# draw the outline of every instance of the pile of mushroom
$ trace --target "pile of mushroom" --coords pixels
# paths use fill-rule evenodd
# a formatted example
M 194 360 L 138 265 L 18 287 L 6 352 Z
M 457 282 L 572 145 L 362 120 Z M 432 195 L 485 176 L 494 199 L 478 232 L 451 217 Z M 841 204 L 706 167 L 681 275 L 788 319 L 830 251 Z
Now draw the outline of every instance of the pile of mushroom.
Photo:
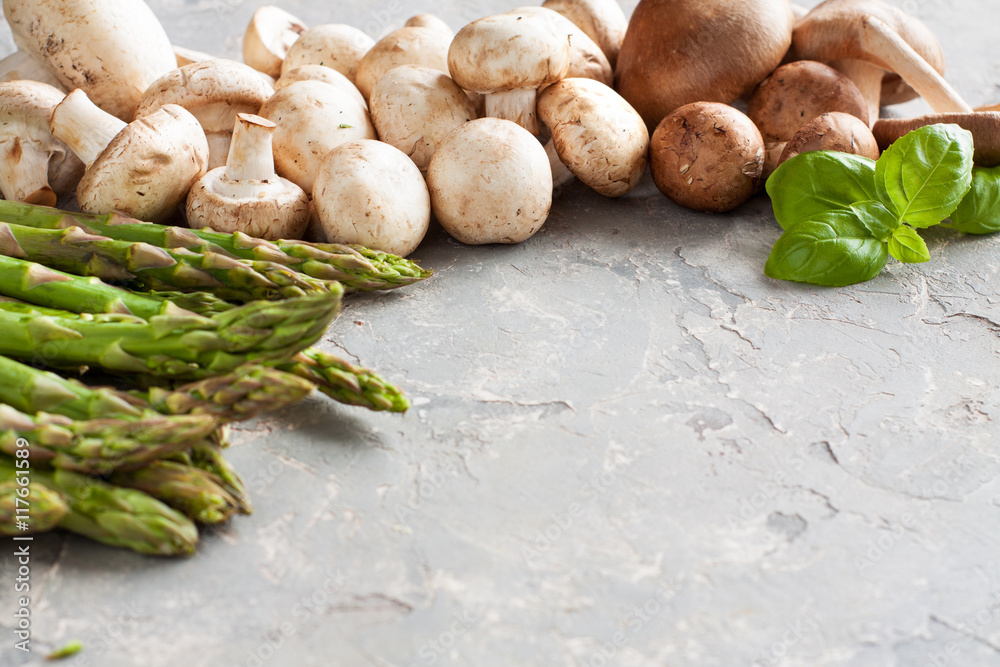
M 880 0 L 826 0 L 810 11 L 780 0 L 641 0 L 629 20 L 616 0 L 552 0 L 475 20 L 457 31 L 432 14 L 418 14 L 377 40 L 353 26 L 337 23 L 312 26 L 274 5 L 256 9 L 243 36 L 243 64 L 173 45 L 143 0 L 4 0 L 4 11 L 20 50 L 0 61 L 0 86 L 0 191 L 6 198 L 49 204 L 72 191 L 85 212 L 119 212 L 150 221 L 177 220 L 180 210 L 191 227 L 211 227 L 270 239 L 315 234 L 334 242 L 359 243 L 404 256 L 418 248 L 433 215 L 453 238 L 468 244 L 524 242 L 544 226 L 555 192 L 574 179 L 606 197 L 623 197 L 640 185 L 649 163 L 654 185 L 680 205 L 703 211 L 728 212 L 756 194 L 778 164 L 806 150 L 838 150 L 874 158 L 894 140 L 925 123 L 954 122 L 974 132 L 977 165 L 1000 165 L 1000 110 L 970 108 L 942 77 L 944 61 L 940 45 L 925 24 Z M 936 114 L 914 119 L 880 119 L 880 105 L 906 101 L 920 95 Z M 138 42 L 93 37 L 128 33 L 144 35 Z M 745 99 L 746 114 L 731 106 Z

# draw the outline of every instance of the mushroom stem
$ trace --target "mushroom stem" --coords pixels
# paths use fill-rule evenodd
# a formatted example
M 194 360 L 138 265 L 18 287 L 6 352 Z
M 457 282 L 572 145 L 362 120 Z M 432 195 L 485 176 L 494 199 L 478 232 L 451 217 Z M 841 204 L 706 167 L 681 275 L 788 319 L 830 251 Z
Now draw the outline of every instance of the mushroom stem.
M 852 59 L 834 61 L 831 65 L 840 72 L 854 82 L 868 106 L 868 116 L 870 126 L 874 126 L 880 115 L 880 111 L 882 87 L 882 82 L 886 72 L 883 68 L 865 61 Z
M 549 160 L 553 177 L 553 188 L 557 188 L 567 184 L 573 180 L 575 176 L 572 172 L 561 160 L 555 147 L 554 139 L 550 139 L 545 145 L 545 150 Z
M 872 56 L 884 65 L 887 69 L 896 73 L 926 101 L 936 113 L 972 113 L 972 109 L 935 69 L 928 64 L 911 46 L 882 21 L 870 15 L 863 22 L 861 36 L 861 46 Z M 877 115 L 869 121 L 874 124 Z
M 237 118 L 229 151 L 225 174 L 227 181 L 255 181 L 266 182 L 276 177 L 273 158 L 272 137 L 276 124 L 262 117 L 240 113 Z
M 0 153 L 0 191 L 7 200 L 47 206 L 55 206 L 58 198 L 48 183 L 48 166 L 50 153 L 35 142 L 15 139 L 4 144 Z
M 67 95 L 55 109 L 50 123 L 53 136 L 67 144 L 88 168 L 115 137 L 127 127 L 126 123 L 96 106 L 82 90 L 78 89 Z
M 537 136 L 540 130 L 536 116 L 537 88 L 522 88 L 503 92 L 487 94 L 485 100 L 485 116 L 512 121 Z

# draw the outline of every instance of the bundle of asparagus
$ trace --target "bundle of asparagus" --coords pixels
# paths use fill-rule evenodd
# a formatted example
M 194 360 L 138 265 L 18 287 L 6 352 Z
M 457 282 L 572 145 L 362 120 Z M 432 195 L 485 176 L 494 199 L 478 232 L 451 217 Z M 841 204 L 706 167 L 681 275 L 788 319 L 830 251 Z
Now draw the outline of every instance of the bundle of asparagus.
M 374 410 L 404 412 L 410 405 L 401 391 L 372 372 L 312 347 L 339 311 L 343 292 L 385 290 L 415 283 L 431 275 L 410 261 L 364 248 L 293 241 L 266 242 L 243 235 L 153 225 L 115 215 L 93 216 L 0 200 L 0 331 L 0 473 L 0 535 L 64 528 L 107 544 L 149 554 L 174 555 L 192 553 L 199 537 L 194 523 L 211 524 L 253 511 L 244 483 L 224 457 L 227 424 L 295 403 L 317 388 L 337 401 Z M 129 390 L 87 386 L 65 374 L 96 368 L 140 389 Z M 30 464 L 30 485 L 19 485 L 17 467 Z M 20 509 L 26 493 L 31 512 Z M 39 368 L 62 369 L 63 375 Z

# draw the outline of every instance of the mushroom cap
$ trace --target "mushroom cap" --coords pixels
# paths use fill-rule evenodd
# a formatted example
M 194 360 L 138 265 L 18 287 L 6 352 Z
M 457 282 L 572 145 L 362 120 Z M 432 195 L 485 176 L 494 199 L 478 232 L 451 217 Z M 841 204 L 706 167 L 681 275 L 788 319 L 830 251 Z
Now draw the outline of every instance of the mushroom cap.
M 208 172 L 192 187 L 186 201 L 186 218 L 193 229 L 211 228 L 226 233 L 241 232 L 250 236 L 269 240 L 288 239 L 300 239 L 308 226 L 310 214 L 309 198 L 303 190 L 290 181 L 279 177 L 266 181 L 253 181 L 252 193 L 245 188 L 234 188 L 226 176 L 226 167 L 219 167 Z
M 616 0 L 545 0 L 542 6 L 558 12 L 574 23 L 600 47 L 612 68 L 616 66 L 618 55 L 628 27 L 628 21 L 623 10 Z
M 304 31 L 308 30 L 305 23 L 286 11 L 274 6 L 263 6 L 256 10 L 244 35 L 242 50 L 244 62 L 249 66 L 274 78 L 280 77 L 282 63 L 289 49 Z
M 907 102 L 918 98 L 919 94 L 910 86 L 898 74 L 892 73 L 887 73 L 883 79 L 880 100 L 881 106 L 890 106 Z M 943 70 L 938 72 L 943 75 Z
M 884 150 L 901 137 L 912 131 L 928 125 L 941 124 L 956 124 L 972 133 L 975 150 L 974 161 L 977 166 L 991 168 L 1000 165 L 1000 111 L 980 111 L 972 114 L 955 113 L 931 114 L 914 118 L 895 119 L 891 118 L 877 120 L 872 132 L 880 149 Z
M 160 222 L 169 218 L 184 200 L 192 186 L 207 170 L 208 146 L 202 127 L 191 113 L 177 105 L 167 104 L 158 110 L 131 123 L 115 137 L 87 170 L 77 189 L 78 203 L 84 212 L 98 214 L 117 212 L 145 221 Z
M 127 122 L 134 118 L 135 109 L 142 94 L 155 79 L 176 67 L 176 59 L 167 35 L 146 3 L 133 0 L 62 0 L 58 2 L 47 0 L 6 0 L 4 4 L 4 12 L 19 47 L 42 58 L 68 90 L 82 88 L 98 106 Z
M 548 216 L 552 201 L 552 172 L 544 149 L 532 134 L 514 122 L 493 118 L 484 118 L 466 123 L 448 136 L 432 158 L 426 177 L 435 216 L 448 233 L 460 242 L 468 244 L 519 243 L 529 238 L 539 230 Z
M 806 123 L 826 112 L 845 112 L 868 123 L 868 105 L 860 91 L 850 79 L 831 67 L 815 61 L 796 61 L 780 67 L 759 84 L 749 102 L 747 114 L 759 129 L 766 143 L 787 141 Z
M 445 21 L 435 15 L 426 13 L 416 15 L 409 18 L 405 23 L 405 27 L 419 27 L 428 28 L 436 30 L 450 42 L 454 37 L 455 33 Z
M 691 103 L 676 110 L 664 118 L 651 138 L 650 163 L 654 181 L 661 192 L 676 203 L 695 210 L 707 212 L 723 212 L 731 210 L 745 202 L 756 192 L 763 169 L 765 148 L 760 133 L 749 118 L 734 108 L 721 103 Z
M 556 32 L 567 37 L 570 44 L 570 66 L 564 78 L 588 78 L 596 80 L 608 86 L 613 86 L 614 80 L 613 68 L 601 48 L 579 27 L 563 15 L 545 7 L 521 7 L 508 13 L 523 15 L 534 15 L 549 21 Z
M 894 31 L 933 67 L 940 73 L 944 71 L 944 58 L 940 42 L 927 26 L 914 17 L 882 0 L 825 0 L 796 24 L 792 43 L 800 58 L 825 62 L 856 59 L 864 60 L 887 70 L 892 70 L 886 64 L 868 56 L 862 47 L 860 40 L 862 21 L 865 17 L 876 17 Z
M 215 59 L 197 62 L 174 69 L 153 82 L 145 92 L 137 107 L 136 116 L 147 115 L 166 104 L 175 104 L 183 107 L 192 113 L 208 132 L 217 131 L 231 131 L 238 113 L 256 113 L 260 107 L 274 92 L 274 87 L 256 70 L 244 64 L 229 60 Z
M 375 45 L 375 41 L 365 33 L 354 27 L 342 24 L 324 24 L 307 30 L 290 46 L 281 67 L 281 75 L 303 65 L 318 64 L 333 68 L 343 74 L 354 84 L 357 67 L 364 55 Z
M 601 194 L 612 197 L 625 195 L 637 186 L 645 171 L 649 146 L 649 133 L 642 118 L 625 100 L 609 87 L 590 79 L 568 78 L 550 86 L 541 93 L 538 102 L 538 114 L 548 127 L 560 159 L 576 177 Z
M 866 157 L 876 161 L 881 153 L 869 125 L 853 115 L 839 112 L 830 112 L 821 115 L 801 127 L 797 133 L 789 140 L 779 159 L 780 164 L 802 153 L 824 150 L 841 152 Z
M 509 13 L 482 18 L 470 23 L 461 29 L 452 42 L 448 56 L 449 70 L 453 79 L 464 89 L 484 94 L 504 92 L 528 88 L 537 88 L 565 78 L 571 63 L 569 39 L 552 28 L 550 21 L 522 14 Z
M 278 174 L 290 180 L 310 194 L 315 176 L 326 154 L 337 146 L 348 141 L 377 138 L 367 110 L 337 88 L 319 81 L 298 81 L 280 89 L 261 107 L 259 115 L 277 124 L 273 139 L 275 164 Z
M 305 65 L 292 69 L 278 79 L 275 84 L 275 91 L 297 81 L 319 81 L 334 86 L 341 92 L 350 97 L 367 109 L 367 101 L 355 85 L 345 76 L 335 69 L 321 65 Z
M 328 241 L 334 243 L 357 244 L 402 256 L 409 255 L 422 241 L 429 227 L 431 212 L 430 196 L 422 174 L 405 154 L 390 145 L 374 140 L 345 142 L 332 150 L 325 158 L 316 177 L 313 199 L 317 214 Z
M 357 67 L 356 76 L 357 87 L 366 99 L 370 98 L 372 90 L 379 79 L 387 72 L 400 65 L 419 65 L 435 69 L 448 73 L 448 51 L 450 42 L 436 29 L 417 27 L 405 27 L 390 33 L 377 42 L 363 57 Z
M 747 93 L 779 65 L 790 47 L 794 16 L 787 0 L 701 0 L 694 2 L 683 0 L 641 0 L 633 14 L 618 59 L 616 77 L 618 91 L 643 117 L 650 128 L 655 127 L 665 115 L 684 105 L 700 101 L 729 103 Z
M 475 106 L 463 90 L 446 74 L 435 69 L 413 65 L 405 65 L 392 70 L 380 78 L 371 95 L 371 116 L 380 139 L 407 154 L 421 171 L 426 170 L 434 153 L 447 136 L 458 127 L 476 118 Z
M 60 174 L 60 164 L 83 166 L 65 144 L 52 136 L 49 123 L 53 111 L 65 96 L 61 91 L 45 83 L 27 80 L 0 82 L 0 149 L 4 162 L 0 167 L 1 184 L 4 198 L 51 206 L 56 206 L 57 195 L 75 186 L 75 182 L 71 185 L 62 180 L 57 183 L 50 182 L 46 185 L 43 179 Z M 74 175 L 78 179 L 83 170 L 78 168 Z M 8 174 L 17 174 L 8 181 Z

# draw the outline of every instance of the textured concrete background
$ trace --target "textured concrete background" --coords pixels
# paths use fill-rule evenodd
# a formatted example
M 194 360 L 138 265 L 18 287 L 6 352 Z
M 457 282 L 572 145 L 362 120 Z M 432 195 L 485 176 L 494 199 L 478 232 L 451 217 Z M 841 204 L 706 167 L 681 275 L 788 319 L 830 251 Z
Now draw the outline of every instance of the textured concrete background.
M 1000 239 L 928 233 L 934 261 L 914 267 L 893 263 L 884 275 L 862 286 L 834 291 L 774 282 L 761 275 L 764 260 L 779 231 L 762 197 L 730 215 L 706 217 L 673 206 L 647 181 L 634 195 L 610 202 L 576 184 L 562 193 L 543 232 L 520 247 L 464 248 L 435 229 L 415 257 L 438 272 L 427 284 L 390 294 L 354 298 L 322 344 L 378 369 L 408 390 L 415 407 L 404 417 L 377 416 L 315 399 L 239 430 L 231 456 L 253 488 L 258 513 L 206 534 L 196 557 L 175 562 L 143 558 L 61 534 L 36 540 L 32 594 L 36 648 L 41 651 L 78 637 L 87 647 L 69 666 L 166 666 L 659 665 L 1000 665 L 1000 458 L 997 454 L 1000 338 Z M 1000 101 L 999 5 L 993 0 L 897 2 L 940 33 L 956 87 L 974 104 Z M 244 26 L 259 3 L 236 0 L 152 0 L 151 5 L 180 45 L 236 57 Z M 458 29 L 464 21 L 508 8 L 504 2 L 301 2 L 284 4 L 309 23 L 347 22 L 379 35 L 420 11 L 436 11 Z M 0 665 L 39 665 L 11 650 L 12 544 L 0 541 Z

